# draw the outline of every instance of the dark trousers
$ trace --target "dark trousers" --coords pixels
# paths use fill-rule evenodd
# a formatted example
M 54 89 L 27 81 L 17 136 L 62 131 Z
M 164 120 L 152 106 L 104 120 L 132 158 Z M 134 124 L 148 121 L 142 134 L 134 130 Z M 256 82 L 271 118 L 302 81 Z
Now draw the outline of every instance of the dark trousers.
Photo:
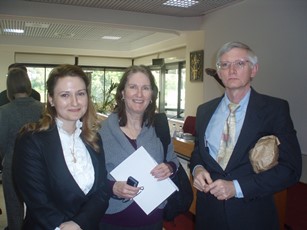
M 7 221 L 9 229 L 10 230 L 18 230 L 22 229 L 23 220 L 24 214 L 24 205 L 20 196 L 15 186 L 13 179 L 12 170 L 12 166 L 5 163 L 3 166 L 2 182 L 3 186 L 3 191 L 6 208 L 7 217 Z
M 101 230 L 162 230 L 163 228 L 163 222 L 158 222 L 158 223 L 151 225 L 139 227 L 125 227 L 110 225 L 111 224 L 100 223 L 99 228 Z

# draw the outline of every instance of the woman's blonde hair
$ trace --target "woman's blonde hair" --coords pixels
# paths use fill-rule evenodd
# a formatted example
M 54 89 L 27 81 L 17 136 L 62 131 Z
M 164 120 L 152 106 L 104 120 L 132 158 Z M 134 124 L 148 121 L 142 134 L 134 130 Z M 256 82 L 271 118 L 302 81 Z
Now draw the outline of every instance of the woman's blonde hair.
M 82 123 L 83 123 L 81 136 L 83 140 L 98 152 L 99 151 L 98 138 L 97 132 L 100 127 L 96 112 L 93 103 L 90 98 L 89 92 L 90 82 L 88 77 L 80 67 L 73 65 L 67 65 L 69 64 L 56 67 L 50 72 L 47 82 L 47 92 L 50 97 L 54 97 L 54 90 L 57 83 L 59 79 L 69 76 L 70 77 L 77 77 L 81 78 L 84 82 L 86 86 L 86 91 L 88 95 L 88 107 L 85 114 L 81 119 Z M 28 124 L 23 128 L 22 132 L 33 131 L 35 132 L 44 131 L 48 129 L 55 124 L 55 120 L 57 112 L 54 106 L 53 108 L 48 100 L 46 107 L 42 117 L 37 123 Z

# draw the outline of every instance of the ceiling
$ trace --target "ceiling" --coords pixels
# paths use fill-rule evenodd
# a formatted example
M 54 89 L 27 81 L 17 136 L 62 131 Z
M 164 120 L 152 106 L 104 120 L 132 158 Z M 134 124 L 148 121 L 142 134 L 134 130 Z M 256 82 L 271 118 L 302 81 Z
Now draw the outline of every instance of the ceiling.
M 162 5 L 168 0 L 0 0 L 0 44 L 52 47 L 105 50 L 112 51 L 129 52 L 144 49 L 158 43 L 169 41 L 180 41 L 187 31 L 200 30 L 203 22 L 203 16 L 213 11 L 239 3 L 243 0 L 198 0 L 198 3 L 189 8 L 173 7 L 166 5 Z M 17 34 L 3 31 L 7 28 L 20 29 L 24 29 L 24 34 Z M 105 40 L 101 38 L 104 36 L 111 36 L 122 37 L 118 40 Z
M 23 1 L 57 4 L 72 5 L 76 6 L 87 7 L 116 10 L 136 12 L 163 15 L 183 17 L 192 17 L 201 16 L 213 10 L 222 6 L 235 2 L 231 0 L 201 0 L 197 2 L 199 2 L 188 8 L 180 7 L 174 7 L 162 4 L 167 2 L 167 0 L 98 0 L 63 0 L 25 0 Z M 187 2 L 192 1 L 193 0 L 187 0 Z M 180 3 L 180 0 L 176 1 Z

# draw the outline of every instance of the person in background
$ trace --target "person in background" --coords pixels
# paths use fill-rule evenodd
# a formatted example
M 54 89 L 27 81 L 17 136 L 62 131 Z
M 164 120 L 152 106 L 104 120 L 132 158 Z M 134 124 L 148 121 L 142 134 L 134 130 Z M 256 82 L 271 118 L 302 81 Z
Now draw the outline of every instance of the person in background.
M 10 101 L 7 94 L 7 90 L 3 90 L 0 94 L 0 106 L 4 105 L 10 102 Z M 25 66 L 21 64 L 17 63 L 14 63 L 10 65 L 9 64 L 8 71 L 13 68 L 19 68 L 27 72 L 27 70 Z M 31 94 L 30 96 L 39 101 L 40 101 L 40 94 L 32 88 Z M 3 165 L 1 164 L 2 160 L 1 155 L 0 153 L 0 174 L 1 174 L 3 169 Z
M 10 102 L 10 101 L 7 95 L 7 90 L 3 90 L 0 94 L 0 106 L 4 105 Z M 12 69 L 13 68 L 19 68 L 27 72 L 27 70 L 25 66 L 21 64 L 17 63 L 12 63 L 14 64 L 9 65 L 8 70 Z M 34 89 L 32 87 L 32 91 L 30 95 L 32 97 L 38 101 L 40 101 L 41 98 L 39 93 Z
M 153 176 L 159 180 L 163 180 L 176 173 L 179 163 L 172 144 L 170 143 L 167 151 L 166 162 L 164 162 L 164 153 L 162 144 L 155 131 L 154 124 L 154 119 L 158 89 L 155 83 L 154 77 L 149 69 L 144 66 L 131 66 L 126 70 L 121 79 L 115 96 L 117 105 L 114 112 L 105 120 L 102 127 L 99 131 L 102 137 L 104 149 L 106 156 L 106 163 L 107 171 L 110 172 L 129 156 L 137 149 L 142 146 L 144 147 L 158 164 L 151 172 Z M 163 208 L 167 202 L 164 202 L 148 215 L 132 200 L 138 193 L 141 187 L 135 187 L 127 185 L 126 181 L 115 181 L 108 173 L 109 184 L 113 193 L 110 200 L 110 205 L 102 219 L 100 226 L 100 230 L 162 230 L 163 226 Z M 136 162 L 136 164 L 142 164 L 142 162 Z M 127 202 L 123 202 L 126 198 Z
M 11 102 L 0 107 L 0 152 L 3 159 L 3 173 L 2 178 L 4 197 L 6 207 L 7 221 L 9 230 L 19 230 L 21 229 L 24 213 L 24 206 L 16 190 L 13 182 L 12 169 L 13 153 L 15 141 L 19 130 L 23 125 L 29 122 L 33 122 L 38 120 L 43 110 L 43 104 L 29 96 L 32 90 L 31 83 L 26 71 L 20 68 L 11 68 L 8 73 L 7 82 L 7 95 L 10 101 Z
M 48 101 L 46 109 L 41 119 L 36 123 L 29 124 L 22 129 L 16 141 L 14 164 L 14 176 L 17 187 L 27 207 L 23 229 L 28 230 L 64 229 L 69 230 L 97 230 L 99 222 L 108 206 L 109 194 L 104 153 L 100 136 L 98 132 L 99 125 L 94 107 L 89 95 L 90 81 L 81 68 L 73 65 L 62 65 L 54 68 L 50 73 L 47 82 Z
M 196 230 L 204 229 L 209 230 L 235 230 L 239 229 L 260 230 L 280 230 L 273 194 L 298 182 L 301 176 L 302 164 L 300 148 L 290 115 L 288 102 L 284 100 L 258 93 L 250 85 L 258 70 L 257 56 L 249 46 L 240 42 L 230 42 L 223 45 L 217 53 L 217 68 L 218 74 L 225 87 L 225 92 L 223 96 L 212 100 L 199 106 L 197 110 L 195 147 L 191 159 L 191 171 L 194 177 L 193 185 L 197 190 L 196 215 Z M 259 139 L 272 134 L 280 140 L 279 151 L 278 164 L 257 174 L 253 169 L 249 156 L 249 152 L 255 145 Z M 229 110 L 227 106 L 230 102 L 238 106 L 234 113 L 236 121 L 235 126 L 234 146 L 228 162 L 219 154 L 220 143 L 227 141 L 230 137 L 222 134 L 226 118 L 229 114 Z

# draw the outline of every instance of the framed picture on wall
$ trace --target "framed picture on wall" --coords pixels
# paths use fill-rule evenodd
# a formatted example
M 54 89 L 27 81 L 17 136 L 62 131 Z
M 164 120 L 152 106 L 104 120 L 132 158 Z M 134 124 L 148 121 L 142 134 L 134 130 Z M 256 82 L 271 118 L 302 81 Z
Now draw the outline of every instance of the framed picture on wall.
M 203 81 L 203 70 L 204 56 L 204 52 L 203 50 L 199 50 L 199 51 L 190 52 L 190 81 Z

